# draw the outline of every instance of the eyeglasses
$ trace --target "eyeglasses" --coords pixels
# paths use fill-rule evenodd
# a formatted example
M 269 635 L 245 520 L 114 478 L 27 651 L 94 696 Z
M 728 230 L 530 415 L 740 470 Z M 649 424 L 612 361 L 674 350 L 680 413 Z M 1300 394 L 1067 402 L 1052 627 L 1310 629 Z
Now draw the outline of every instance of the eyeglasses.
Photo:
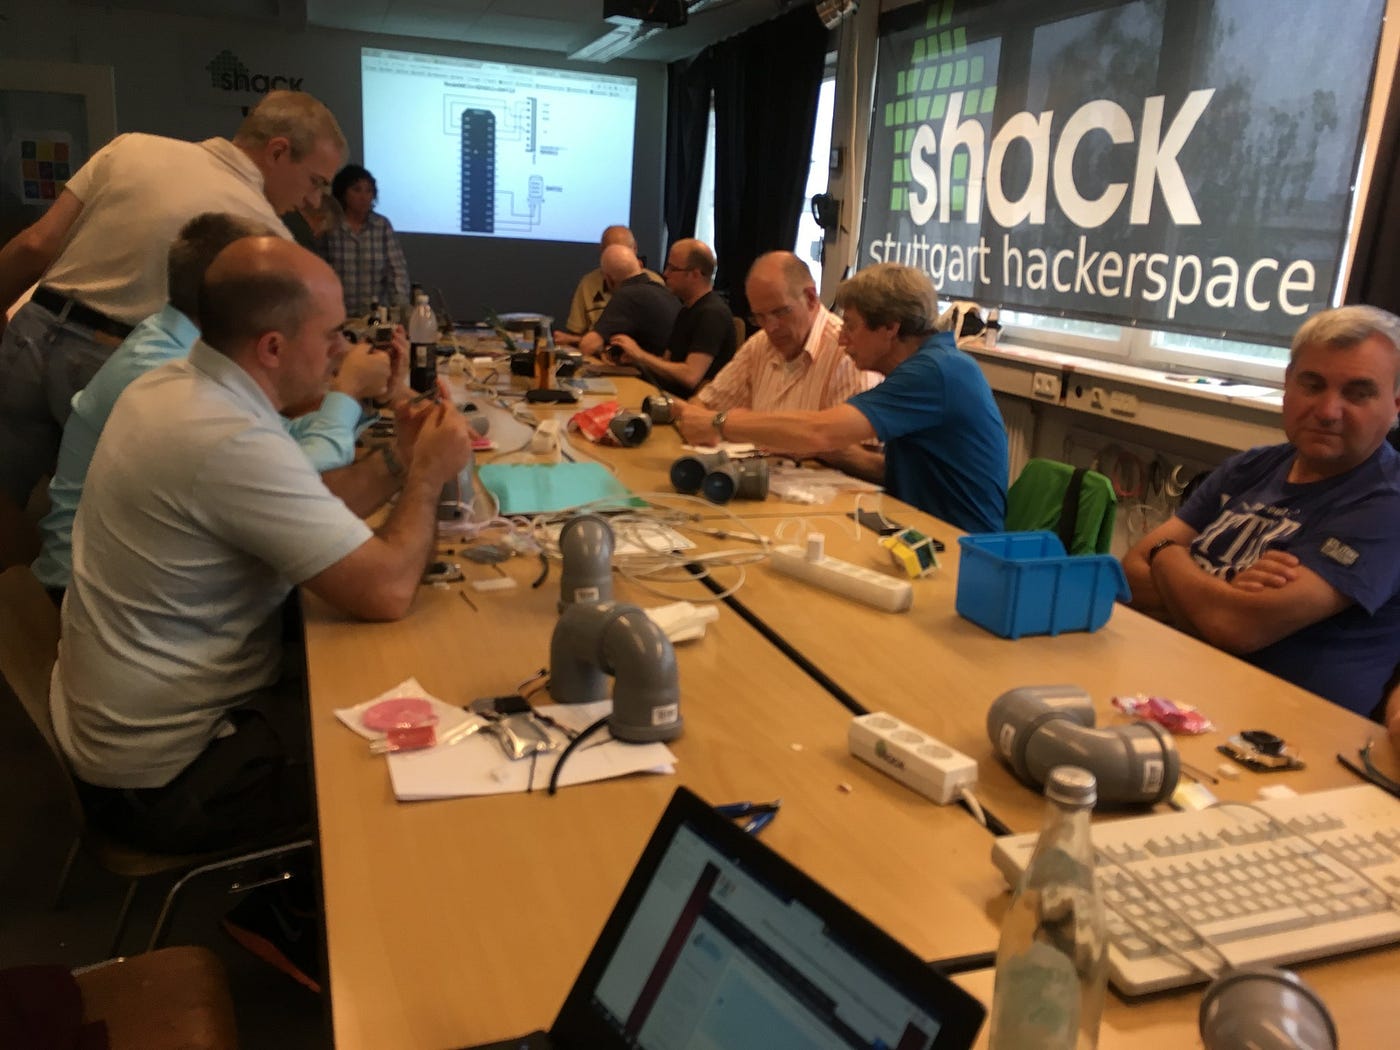
M 795 308 L 791 303 L 770 311 L 754 311 L 749 314 L 748 319 L 750 323 L 756 327 L 763 327 L 765 320 L 770 319 L 775 322 L 782 320 L 791 314 Z
M 1358 751 L 1361 762 L 1360 766 L 1342 754 L 1337 755 L 1338 761 L 1357 775 L 1395 796 L 1400 798 L 1400 783 L 1387 776 L 1376 767 L 1371 758 L 1373 741 L 1368 739 L 1366 745 Z

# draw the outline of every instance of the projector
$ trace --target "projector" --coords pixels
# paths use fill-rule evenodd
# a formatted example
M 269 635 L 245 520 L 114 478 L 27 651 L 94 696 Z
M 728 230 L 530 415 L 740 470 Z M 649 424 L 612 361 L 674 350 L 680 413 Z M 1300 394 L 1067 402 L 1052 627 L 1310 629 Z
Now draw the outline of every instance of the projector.
M 603 19 L 620 24 L 640 24 L 647 27 L 666 28 L 676 28 L 687 24 L 688 7 L 685 0 L 603 0 Z

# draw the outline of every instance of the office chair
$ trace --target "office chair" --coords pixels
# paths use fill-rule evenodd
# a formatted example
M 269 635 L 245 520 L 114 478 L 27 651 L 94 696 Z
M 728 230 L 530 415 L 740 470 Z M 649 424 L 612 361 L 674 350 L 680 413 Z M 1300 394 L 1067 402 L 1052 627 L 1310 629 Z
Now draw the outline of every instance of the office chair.
M 1046 459 L 1030 459 L 1007 493 L 1006 532 L 1049 530 L 1058 534 L 1067 554 L 1107 554 L 1112 544 L 1117 500 L 1111 480 L 1097 471 L 1077 469 L 1068 464 Z
M 54 908 L 61 908 L 73 866 L 80 849 L 87 852 L 103 869 L 128 881 L 127 890 L 120 908 L 109 955 L 118 955 L 139 884 L 148 878 L 178 872 L 185 873 L 168 891 L 148 942 L 148 950 L 159 948 L 180 892 L 194 878 L 217 871 L 232 871 L 278 858 L 313 846 L 311 839 L 278 842 L 250 851 L 247 847 L 200 854 L 163 854 L 126 845 L 88 826 L 67 762 L 55 735 L 48 703 L 50 674 L 57 655 L 60 616 L 46 592 L 26 566 L 14 566 L 0 574 L 0 676 L 9 686 L 43 741 L 44 749 L 58 771 L 77 830 L 59 876 Z M 263 883 L 233 883 L 230 892 L 245 892 Z M 261 881 L 282 881 L 285 873 Z

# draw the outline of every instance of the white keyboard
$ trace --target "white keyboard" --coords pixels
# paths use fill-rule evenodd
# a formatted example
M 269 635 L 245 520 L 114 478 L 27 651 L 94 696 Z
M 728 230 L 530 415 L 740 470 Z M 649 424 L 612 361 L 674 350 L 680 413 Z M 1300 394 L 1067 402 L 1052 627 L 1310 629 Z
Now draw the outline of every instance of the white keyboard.
M 1357 786 L 1256 803 L 1257 810 L 1227 802 L 1203 811 L 1159 814 L 1093 824 L 1092 836 L 1098 854 L 1097 873 L 1106 908 L 1110 937 L 1110 981 L 1127 996 L 1203 982 L 1226 965 L 1201 939 L 1206 937 L 1225 957 L 1229 966 L 1285 964 L 1400 941 L 1400 801 L 1371 785 Z M 992 860 L 1014 887 L 1034 851 L 1036 833 L 998 838 Z M 1168 952 L 1163 942 L 1190 958 L 1194 967 Z M 1166 904 L 1190 924 L 1184 925 L 1162 906 Z

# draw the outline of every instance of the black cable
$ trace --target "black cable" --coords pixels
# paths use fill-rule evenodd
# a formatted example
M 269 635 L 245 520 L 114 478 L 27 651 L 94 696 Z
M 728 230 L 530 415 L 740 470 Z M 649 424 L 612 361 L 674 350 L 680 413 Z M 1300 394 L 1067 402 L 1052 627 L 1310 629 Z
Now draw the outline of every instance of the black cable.
M 566 760 L 582 742 L 598 730 L 606 726 L 611 716 L 604 716 L 583 730 L 566 746 L 554 768 L 550 778 L 547 793 L 551 796 L 556 795 L 559 777 Z

